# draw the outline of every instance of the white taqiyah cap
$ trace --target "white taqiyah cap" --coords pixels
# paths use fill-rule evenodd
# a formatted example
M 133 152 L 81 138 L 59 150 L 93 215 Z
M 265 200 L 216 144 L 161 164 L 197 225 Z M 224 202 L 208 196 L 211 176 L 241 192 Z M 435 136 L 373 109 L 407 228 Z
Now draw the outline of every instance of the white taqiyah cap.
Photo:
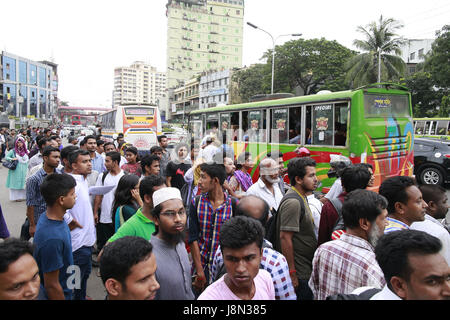
M 166 200 L 177 199 L 182 200 L 180 190 L 177 188 L 169 187 L 165 187 L 167 188 L 161 188 L 154 192 L 152 198 L 154 208 L 155 207 L 163 202 L 168 201 Z

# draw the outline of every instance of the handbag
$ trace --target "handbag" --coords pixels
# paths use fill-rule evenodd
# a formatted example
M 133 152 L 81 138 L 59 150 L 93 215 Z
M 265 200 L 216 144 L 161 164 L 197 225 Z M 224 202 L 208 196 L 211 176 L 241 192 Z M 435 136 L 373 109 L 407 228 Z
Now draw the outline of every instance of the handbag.
M 17 166 L 18 162 L 18 160 L 6 160 L 2 163 L 3 165 L 3 166 L 11 170 L 15 170 Z

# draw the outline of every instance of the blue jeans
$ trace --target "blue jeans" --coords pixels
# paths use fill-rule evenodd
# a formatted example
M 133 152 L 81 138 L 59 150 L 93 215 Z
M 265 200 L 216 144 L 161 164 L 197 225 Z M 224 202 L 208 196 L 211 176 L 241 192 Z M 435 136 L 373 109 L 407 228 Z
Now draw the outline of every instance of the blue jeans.
M 86 300 L 86 294 L 87 282 L 91 272 L 92 268 L 92 247 L 84 246 L 73 252 L 73 257 L 74 265 L 76 265 L 80 268 L 81 284 L 80 289 L 74 289 L 73 300 Z

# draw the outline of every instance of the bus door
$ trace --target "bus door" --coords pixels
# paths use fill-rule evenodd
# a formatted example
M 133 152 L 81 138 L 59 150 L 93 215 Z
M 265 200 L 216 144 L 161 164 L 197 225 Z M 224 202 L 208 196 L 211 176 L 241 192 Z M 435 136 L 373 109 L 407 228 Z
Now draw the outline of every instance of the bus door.
M 191 139 L 194 139 L 194 145 L 200 145 L 201 139 L 203 135 L 203 115 L 192 115 L 190 121 L 191 119 L 190 127 L 191 125 L 191 135 L 192 133 Z

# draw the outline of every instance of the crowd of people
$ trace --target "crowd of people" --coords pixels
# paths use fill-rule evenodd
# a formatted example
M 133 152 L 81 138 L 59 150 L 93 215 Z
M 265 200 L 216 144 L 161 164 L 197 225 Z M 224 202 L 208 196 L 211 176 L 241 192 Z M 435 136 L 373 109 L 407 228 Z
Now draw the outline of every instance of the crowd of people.
M 105 299 L 112 300 L 384 300 L 448 299 L 450 295 L 450 232 L 444 221 L 449 207 L 445 189 L 434 185 L 417 185 L 412 177 L 398 176 L 385 179 L 377 192 L 369 191 L 374 183 L 373 168 L 366 164 L 333 165 L 338 178 L 325 198 L 316 191 L 319 186 L 315 160 L 303 151 L 285 165 L 282 152 L 273 150 L 258 162 L 259 179 L 254 182 L 250 174 L 255 161 L 249 151 L 237 154 L 211 136 L 204 137 L 200 146 L 180 144 L 169 150 L 167 136 L 158 136 L 158 144 L 145 153 L 125 142 L 122 134 L 111 143 L 100 134 L 68 138 L 68 145 L 62 146 L 60 131 L 49 129 L 34 136 L 21 130 L 6 139 L 6 160 L 19 160 L 16 169 L 10 170 L 6 184 L 12 201 L 26 199 L 26 227 L 20 239 L 10 237 L 6 224 L 0 213 L 0 238 L 9 238 L 0 244 L 0 299 L 49 299 L 88 300 L 87 282 L 93 268 L 97 268 L 105 289 Z

